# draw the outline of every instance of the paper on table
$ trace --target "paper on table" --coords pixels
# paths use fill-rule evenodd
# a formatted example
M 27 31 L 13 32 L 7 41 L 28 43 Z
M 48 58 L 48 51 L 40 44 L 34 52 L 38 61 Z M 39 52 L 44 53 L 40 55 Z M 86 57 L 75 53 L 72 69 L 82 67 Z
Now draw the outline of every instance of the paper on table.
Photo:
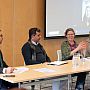
M 15 73 L 22 73 L 29 70 L 29 68 L 23 67 L 19 67 L 21 68 L 17 68 L 12 72 Z
M 68 63 L 65 61 L 56 61 L 48 63 L 48 65 L 60 65 Z
M 39 72 L 50 73 L 54 72 L 56 71 L 51 69 L 45 68 L 40 68 L 38 69 L 34 69 L 34 70 Z
M 90 60 L 90 57 L 88 57 L 86 58 Z

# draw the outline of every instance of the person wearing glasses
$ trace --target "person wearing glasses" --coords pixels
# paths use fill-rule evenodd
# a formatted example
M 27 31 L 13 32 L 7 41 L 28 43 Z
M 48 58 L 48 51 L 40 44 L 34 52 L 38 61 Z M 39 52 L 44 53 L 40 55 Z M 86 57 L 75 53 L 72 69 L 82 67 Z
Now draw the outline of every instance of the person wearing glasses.
M 75 32 L 73 28 L 68 28 L 67 30 L 66 28 L 65 35 L 66 39 L 61 45 L 62 59 L 63 61 L 68 60 L 72 60 L 73 54 L 79 52 L 79 53 L 83 51 L 82 50 L 86 49 L 87 45 L 84 41 L 81 41 L 78 45 L 77 42 L 75 40 Z M 84 86 L 86 77 L 86 72 L 83 72 L 75 74 L 71 75 L 73 76 L 77 76 L 77 78 L 75 90 L 84 90 Z

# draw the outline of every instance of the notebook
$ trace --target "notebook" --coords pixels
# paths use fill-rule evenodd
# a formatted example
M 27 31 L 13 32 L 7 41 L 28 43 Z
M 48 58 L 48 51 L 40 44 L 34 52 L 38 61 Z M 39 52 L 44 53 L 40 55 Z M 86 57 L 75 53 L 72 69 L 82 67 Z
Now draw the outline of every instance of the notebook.
M 69 62 L 65 61 L 56 61 L 48 63 L 48 65 L 58 65 L 67 64 Z

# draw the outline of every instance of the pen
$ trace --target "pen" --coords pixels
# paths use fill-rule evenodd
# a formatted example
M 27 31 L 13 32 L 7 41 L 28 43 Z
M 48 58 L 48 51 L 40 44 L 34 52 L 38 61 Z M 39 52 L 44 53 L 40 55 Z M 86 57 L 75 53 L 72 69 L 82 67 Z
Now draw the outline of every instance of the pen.
M 3 75 L 3 77 L 15 77 L 15 75 Z

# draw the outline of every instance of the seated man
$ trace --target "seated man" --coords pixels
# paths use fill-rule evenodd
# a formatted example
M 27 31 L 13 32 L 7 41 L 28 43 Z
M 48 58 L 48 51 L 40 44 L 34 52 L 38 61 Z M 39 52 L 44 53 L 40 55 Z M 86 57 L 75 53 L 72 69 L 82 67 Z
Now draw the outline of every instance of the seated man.
M 12 67 L 8 67 L 8 65 L 4 62 L 3 57 L 1 50 L 0 51 L 0 73 L 4 73 L 9 74 L 13 72 L 14 70 L 14 68 Z M 9 88 L 17 87 L 19 85 L 15 84 L 12 84 L 6 81 L 0 79 L 0 90 L 7 90 Z M 0 46 L 2 43 L 3 38 L 2 31 L 3 30 L 0 30 Z
M 29 40 L 23 45 L 22 50 L 22 54 L 24 58 L 25 64 L 28 65 L 38 64 L 48 62 L 50 62 L 50 59 L 46 53 L 43 47 L 40 43 L 39 41 L 40 41 L 41 36 L 40 29 L 36 28 L 31 28 L 29 31 Z M 32 90 L 34 90 L 34 86 L 32 86 Z

